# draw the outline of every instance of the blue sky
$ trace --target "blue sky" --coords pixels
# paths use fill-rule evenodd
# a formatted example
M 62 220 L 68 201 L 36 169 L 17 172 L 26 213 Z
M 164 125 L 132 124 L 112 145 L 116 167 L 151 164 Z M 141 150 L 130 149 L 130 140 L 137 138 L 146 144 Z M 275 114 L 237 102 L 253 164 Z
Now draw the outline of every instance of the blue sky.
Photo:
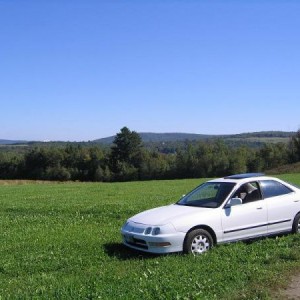
M 10 0 L 0 0 L 0 102 L 1 106 L 0 139 L 53 140 L 85 141 L 113 135 L 124 126 L 139 132 L 183 132 L 209 134 L 226 134 L 270 130 L 297 131 L 300 125 L 300 1 L 277 0 L 226 0 L 222 1 L 206 0 L 160 0 Z

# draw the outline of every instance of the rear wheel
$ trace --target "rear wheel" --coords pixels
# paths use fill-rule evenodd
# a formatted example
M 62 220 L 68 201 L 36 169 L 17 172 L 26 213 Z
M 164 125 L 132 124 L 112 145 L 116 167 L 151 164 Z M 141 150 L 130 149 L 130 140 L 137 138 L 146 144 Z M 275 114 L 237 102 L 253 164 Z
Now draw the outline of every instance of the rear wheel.
M 209 232 L 203 229 L 197 229 L 192 231 L 187 235 L 187 236 L 184 243 L 183 249 L 184 253 L 191 253 L 195 255 L 198 255 L 203 253 L 209 250 L 213 245 L 213 240 Z
M 294 219 L 292 230 L 293 233 L 300 233 L 300 213 L 298 213 Z

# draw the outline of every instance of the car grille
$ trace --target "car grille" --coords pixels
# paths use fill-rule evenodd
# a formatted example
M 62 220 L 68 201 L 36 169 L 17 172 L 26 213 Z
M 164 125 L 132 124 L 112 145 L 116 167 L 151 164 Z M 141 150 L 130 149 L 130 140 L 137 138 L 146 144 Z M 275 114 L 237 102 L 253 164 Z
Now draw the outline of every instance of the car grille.
M 130 241 L 128 240 L 126 240 L 126 243 L 135 247 L 143 249 L 148 249 L 147 243 L 143 240 L 139 239 L 137 239 L 133 237 Z

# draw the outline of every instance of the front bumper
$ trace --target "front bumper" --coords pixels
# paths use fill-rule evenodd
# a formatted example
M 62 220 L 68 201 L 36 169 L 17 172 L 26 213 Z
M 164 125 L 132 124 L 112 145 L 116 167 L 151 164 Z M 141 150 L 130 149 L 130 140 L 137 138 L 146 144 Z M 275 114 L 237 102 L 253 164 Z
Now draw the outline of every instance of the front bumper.
M 161 233 L 157 235 L 147 233 L 147 228 L 149 228 L 149 225 L 142 224 L 131 222 L 127 222 L 121 230 L 123 244 L 133 249 L 151 253 L 156 253 L 158 254 L 174 252 L 181 252 L 183 249 L 183 242 L 185 237 L 185 233 L 181 232 L 177 232 L 171 224 L 160 226 L 161 230 Z

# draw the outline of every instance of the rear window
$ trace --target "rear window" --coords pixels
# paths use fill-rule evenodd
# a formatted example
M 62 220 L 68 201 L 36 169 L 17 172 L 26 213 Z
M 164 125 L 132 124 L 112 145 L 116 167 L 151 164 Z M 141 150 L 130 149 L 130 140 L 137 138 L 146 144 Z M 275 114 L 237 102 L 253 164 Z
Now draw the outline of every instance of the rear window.
M 293 192 L 291 189 L 279 182 L 271 180 L 264 180 L 266 181 L 261 181 L 261 186 L 264 197 L 264 198 L 268 198 L 283 195 Z

